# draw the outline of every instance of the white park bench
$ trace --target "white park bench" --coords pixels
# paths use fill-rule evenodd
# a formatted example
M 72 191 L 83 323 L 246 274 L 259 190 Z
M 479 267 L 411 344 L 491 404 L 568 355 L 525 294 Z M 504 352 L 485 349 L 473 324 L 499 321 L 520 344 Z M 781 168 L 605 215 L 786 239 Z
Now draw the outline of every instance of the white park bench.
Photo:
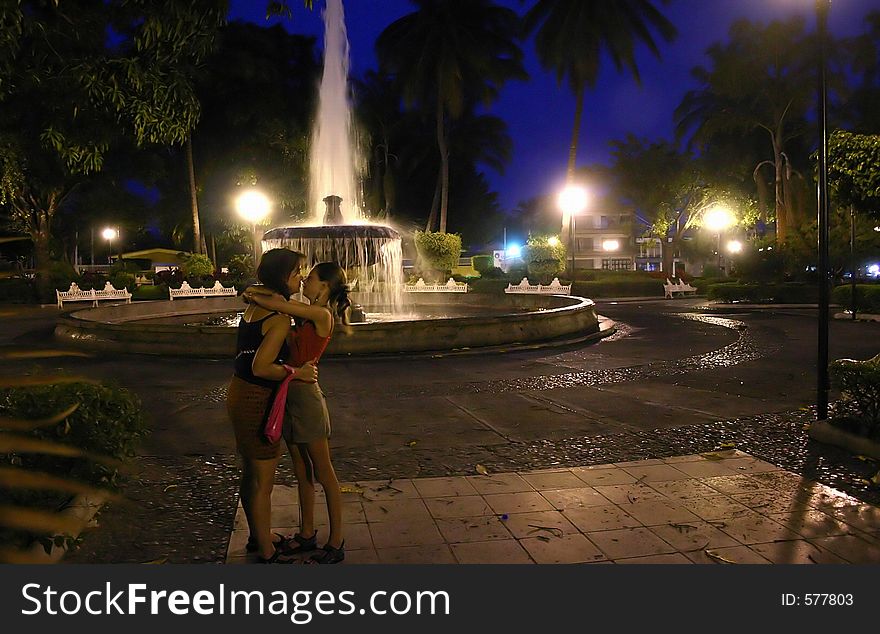
M 238 293 L 234 287 L 224 287 L 217 279 L 213 287 L 205 288 L 192 288 L 187 281 L 183 281 L 180 289 L 169 288 L 170 301 L 176 298 L 201 297 L 211 297 L 234 296 Z
M 532 285 L 527 278 L 523 278 L 518 285 L 509 284 L 504 293 L 511 293 L 546 294 L 559 294 L 570 295 L 571 291 L 571 284 L 562 286 L 558 278 L 554 278 L 549 285 Z
M 132 294 L 125 288 L 121 289 L 117 289 L 108 281 L 105 285 L 104 289 L 97 291 L 93 289 L 86 291 L 80 289 L 76 283 L 72 282 L 70 288 L 66 291 L 62 291 L 56 290 L 57 305 L 59 309 L 63 308 L 63 302 L 90 301 L 93 307 L 97 307 L 100 300 L 123 300 L 127 303 L 131 303 Z
M 457 283 L 451 276 L 445 284 L 437 284 L 427 285 L 421 277 L 415 284 L 410 284 L 404 285 L 405 292 L 457 292 L 466 293 L 468 290 L 468 285 L 465 283 Z
M 690 293 L 696 293 L 698 289 L 682 281 L 675 284 L 674 285 L 668 277 L 664 286 L 664 298 L 673 298 L 675 293 L 679 293 L 683 294 Z

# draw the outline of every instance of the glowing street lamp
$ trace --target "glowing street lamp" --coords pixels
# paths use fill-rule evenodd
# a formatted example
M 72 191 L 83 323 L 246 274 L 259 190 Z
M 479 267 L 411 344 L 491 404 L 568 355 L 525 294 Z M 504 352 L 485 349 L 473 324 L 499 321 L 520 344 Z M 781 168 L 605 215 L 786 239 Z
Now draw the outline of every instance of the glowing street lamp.
M 575 264 L 574 245 L 574 228 L 573 217 L 578 214 L 582 213 L 587 206 L 588 202 L 588 194 L 586 189 L 580 186 L 574 185 L 567 185 L 560 193 L 557 201 L 559 207 L 563 213 L 563 226 L 566 215 L 568 218 L 568 241 L 570 256 L 570 273 L 572 280 L 574 277 Z
M 102 237 L 108 241 L 108 264 L 112 264 L 112 241 L 118 237 L 118 232 L 115 228 L 108 227 L 102 230 Z
M 716 234 L 716 249 L 718 260 L 717 265 L 720 272 L 721 269 L 721 233 L 734 224 L 736 220 L 734 214 L 727 208 L 719 205 L 707 211 L 703 218 L 703 225 Z
M 727 251 L 732 254 L 737 254 L 741 253 L 743 249 L 743 243 L 737 240 L 732 240 L 727 243 Z
M 271 206 L 269 199 L 263 194 L 255 190 L 249 190 L 239 195 L 236 201 L 236 208 L 240 216 L 252 225 L 254 245 L 254 258 L 255 270 L 258 265 L 262 249 L 261 242 L 257 230 L 257 224 L 261 222 L 268 216 Z
M 554 236 L 553 236 L 548 239 L 548 245 L 552 247 L 557 247 L 560 243 L 560 241 L 558 237 Z

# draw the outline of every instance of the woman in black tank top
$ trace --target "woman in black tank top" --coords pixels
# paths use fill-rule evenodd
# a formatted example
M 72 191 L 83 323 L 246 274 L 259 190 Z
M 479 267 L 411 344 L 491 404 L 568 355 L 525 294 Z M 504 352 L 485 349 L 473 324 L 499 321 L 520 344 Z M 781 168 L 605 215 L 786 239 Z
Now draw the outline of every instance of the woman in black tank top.
M 262 434 L 276 386 L 293 370 L 301 380 L 314 381 L 317 377 L 317 369 L 310 363 L 295 369 L 283 365 L 288 353 L 286 339 L 291 326 L 289 317 L 250 304 L 240 321 L 234 375 L 230 383 L 227 396 L 227 409 L 235 433 L 237 449 L 243 460 L 241 481 L 239 489 L 241 502 L 247 518 L 250 531 L 248 550 L 257 552 L 260 563 L 281 563 L 271 533 L 271 495 L 277 463 L 281 453 L 281 442 L 267 443 Z M 300 286 L 304 255 L 285 249 L 273 249 L 263 255 L 257 273 L 259 279 L 265 286 L 287 297 Z

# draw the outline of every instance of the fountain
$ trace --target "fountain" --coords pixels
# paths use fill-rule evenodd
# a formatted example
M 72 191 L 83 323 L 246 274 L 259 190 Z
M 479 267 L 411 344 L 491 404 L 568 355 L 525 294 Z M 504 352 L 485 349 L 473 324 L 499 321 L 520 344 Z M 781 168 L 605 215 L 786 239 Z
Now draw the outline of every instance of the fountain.
M 593 301 L 580 297 L 460 293 L 451 298 L 443 293 L 408 293 L 406 305 L 403 301 L 401 237 L 394 228 L 367 223 L 357 204 L 356 167 L 347 84 L 348 48 L 341 0 L 328 0 L 325 12 L 325 62 L 312 146 L 310 189 L 311 218 L 304 225 L 274 228 L 263 235 L 263 249 L 283 247 L 304 253 L 310 265 L 322 261 L 337 261 L 346 269 L 355 288 L 351 299 L 363 305 L 370 321 L 337 331 L 326 352 L 330 356 L 417 353 L 499 346 L 514 350 L 516 346 L 581 341 L 602 337 Z M 60 316 L 55 331 L 56 338 L 91 351 L 124 352 L 166 355 L 231 358 L 235 351 L 236 326 L 243 304 L 238 297 L 140 302 L 125 305 L 105 305 Z
M 402 285 L 403 281 L 402 254 L 400 236 L 393 228 L 367 223 L 357 203 L 357 154 L 352 131 L 352 120 L 348 86 L 349 48 L 341 0 L 328 0 L 323 15 L 325 27 L 324 66 L 310 152 L 310 219 L 304 225 L 273 228 L 263 235 L 263 248 L 288 248 L 305 254 L 309 266 L 322 261 L 337 261 L 346 270 L 358 302 L 372 304 L 379 312 L 401 313 L 403 307 Z M 323 221 L 318 220 L 323 210 Z

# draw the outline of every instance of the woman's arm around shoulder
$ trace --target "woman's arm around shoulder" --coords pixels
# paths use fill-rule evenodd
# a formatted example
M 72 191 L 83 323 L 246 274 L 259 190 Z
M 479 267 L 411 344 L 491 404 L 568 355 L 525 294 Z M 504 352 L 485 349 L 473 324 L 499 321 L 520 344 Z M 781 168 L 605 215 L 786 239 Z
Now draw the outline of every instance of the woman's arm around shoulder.
M 249 301 L 268 310 L 312 321 L 317 325 L 326 319 L 325 314 L 329 315 L 329 311 L 323 307 L 308 304 L 293 299 L 285 300 L 283 296 L 276 294 L 267 295 L 262 292 L 252 292 L 248 288 L 243 295 Z M 326 324 L 328 332 L 333 319 Z

